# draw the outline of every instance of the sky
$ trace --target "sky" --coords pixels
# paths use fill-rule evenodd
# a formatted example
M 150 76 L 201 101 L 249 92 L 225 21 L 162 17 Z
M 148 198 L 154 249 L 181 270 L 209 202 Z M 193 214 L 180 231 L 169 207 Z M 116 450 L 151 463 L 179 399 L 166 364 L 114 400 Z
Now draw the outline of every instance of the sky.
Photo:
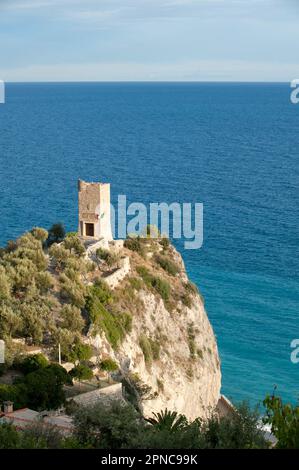
M 9 81 L 288 81 L 299 77 L 299 0 L 0 0 L 0 79 Z

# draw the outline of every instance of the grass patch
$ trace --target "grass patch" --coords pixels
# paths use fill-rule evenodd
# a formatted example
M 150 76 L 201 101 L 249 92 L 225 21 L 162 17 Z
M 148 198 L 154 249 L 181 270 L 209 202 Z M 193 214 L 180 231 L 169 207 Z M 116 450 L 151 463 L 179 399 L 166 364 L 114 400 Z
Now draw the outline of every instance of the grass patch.
M 185 284 L 185 288 L 188 293 L 193 294 L 198 294 L 198 290 L 197 286 L 193 283 L 189 281 Z
M 101 370 L 108 372 L 112 372 L 118 370 L 118 365 L 113 359 L 109 358 L 108 358 L 101 361 L 100 366 Z
M 98 283 L 90 288 L 86 303 L 86 308 L 88 312 L 90 321 L 92 322 L 95 328 L 95 332 L 99 330 L 104 332 L 107 339 L 113 348 L 113 349 L 117 349 L 118 345 L 124 338 L 127 332 L 131 331 L 132 325 L 132 318 L 130 314 L 125 312 L 119 313 L 111 312 L 111 306 L 109 311 L 108 306 L 113 300 L 112 293 L 106 284 L 97 282 Z
M 191 359 L 194 359 L 195 357 L 196 352 L 195 339 L 195 335 L 194 328 L 192 323 L 191 322 L 188 326 L 187 332 L 188 338 L 188 343 L 190 354 Z
M 147 364 L 151 364 L 153 360 L 158 360 L 160 356 L 160 344 L 156 341 L 149 338 L 145 335 L 141 335 L 139 339 L 139 344 L 144 356 L 145 361 Z
M 148 271 L 148 269 L 143 266 L 138 266 L 137 269 L 138 274 L 141 276 L 147 286 L 153 288 L 162 298 L 166 303 L 169 299 L 171 290 L 169 283 L 167 281 L 153 275 Z
M 151 363 L 153 358 L 152 355 L 151 345 L 148 338 L 144 335 L 141 335 L 139 339 L 139 345 L 143 353 L 145 362 L 149 364 Z
M 143 243 L 141 238 L 139 237 L 135 237 L 137 238 L 127 238 L 124 242 L 124 247 L 132 251 L 137 252 L 140 256 L 145 257 L 146 251 Z
M 100 248 L 96 250 L 96 257 L 101 260 L 102 260 L 106 263 L 108 267 L 111 267 L 118 263 L 119 259 L 119 256 L 116 254 L 112 253 L 108 250 L 103 248 Z
M 143 283 L 141 279 L 134 277 L 130 278 L 129 277 L 129 282 L 132 288 L 138 291 L 140 291 L 142 289 L 143 285 Z
M 166 256 L 156 255 L 155 258 L 155 260 L 159 266 L 169 274 L 169 275 L 174 276 L 179 273 L 180 269 L 178 265 L 171 260 Z
M 192 306 L 192 298 L 189 294 L 185 292 L 182 296 L 181 299 L 182 303 L 189 308 L 193 307 Z

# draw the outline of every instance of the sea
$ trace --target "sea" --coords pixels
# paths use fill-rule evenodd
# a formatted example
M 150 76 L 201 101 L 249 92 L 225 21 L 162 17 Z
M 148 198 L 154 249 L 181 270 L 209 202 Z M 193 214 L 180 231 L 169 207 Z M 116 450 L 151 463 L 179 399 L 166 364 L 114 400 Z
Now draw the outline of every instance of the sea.
M 35 226 L 50 227 L 54 222 L 62 221 L 70 232 L 77 229 L 77 180 L 110 182 L 112 202 L 116 203 L 118 195 L 126 195 L 128 202 L 203 203 L 203 243 L 200 249 L 185 249 L 183 240 L 173 240 L 184 259 L 189 276 L 197 285 L 204 298 L 207 312 L 217 337 L 222 367 L 222 392 L 236 403 L 246 399 L 252 404 L 259 403 L 274 390 L 286 401 L 296 403 L 299 395 L 299 363 L 291 362 L 291 342 L 299 337 L 299 259 L 298 255 L 299 219 L 299 106 L 290 102 L 290 84 L 262 83 L 7 83 L 6 88 L 6 103 L 0 106 L 0 246 Z

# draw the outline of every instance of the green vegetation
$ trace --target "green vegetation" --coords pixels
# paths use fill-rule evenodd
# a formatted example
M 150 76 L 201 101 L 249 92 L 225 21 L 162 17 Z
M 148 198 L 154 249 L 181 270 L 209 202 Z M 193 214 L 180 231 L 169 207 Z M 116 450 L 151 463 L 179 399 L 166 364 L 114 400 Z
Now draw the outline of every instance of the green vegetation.
M 117 312 L 113 311 L 113 296 L 111 291 L 107 285 L 102 281 L 90 287 L 86 302 L 86 307 L 95 332 L 99 330 L 104 332 L 108 341 L 115 350 L 124 338 L 126 333 L 131 330 L 132 319 L 129 313 L 123 312 Z
M 271 396 L 267 396 L 263 402 L 266 409 L 266 415 L 263 423 L 271 425 L 271 430 L 277 440 L 276 448 L 283 449 L 299 449 L 299 406 L 293 406 L 290 404 L 283 404 L 282 399 L 273 395 Z
M 160 267 L 166 271 L 169 275 L 174 276 L 179 273 L 180 269 L 178 265 L 172 261 L 169 257 L 165 256 L 157 255 L 155 256 L 155 260 Z
M 88 380 L 92 379 L 93 375 L 93 373 L 91 369 L 87 366 L 83 364 L 79 364 L 73 368 L 70 372 L 70 376 L 73 378 L 80 380 L 78 381 Z
M 143 266 L 138 266 L 137 269 L 138 274 L 141 276 L 147 286 L 153 288 L 162 298 L 166 303 L 169 299 L 170 295 L 170 286 L 168 282 L 167 281 L 155 276 L 151 274 L 147 268 Z
M 193 283 L 189 281 L 186 283 L 185 284 L 185 288 L 188 293 L 193 294 L 198 294 L 198 290 L 197 286 Z
M 119 256 L 116 254 L 108 250 L 103 248 L 99 248 L 96 252 L 96 256 L 98 260 L 101 260 L 105 262 L 109 268 L 111 268 L 116 265 L 119 261 Z
M 111 358 L 107 358 L 107 359 L 102 360 L 100 364 L 100 368 L 104 371 L 111 372 L 117 371 L 119 368 L 118 364 L 113 360 Z
M 187 306 L 189 308 L 193 307 L 192 306 L 192 298 L 188 293 L 184 293 L 181 297 L 181 302 L 182 300 L 183 305 Z
M 49 363 L 48 359 L 42 354 L 38 353 L 39 354 L 30 355 L 15 363 L 14 366 L 16 368 L 23 372 L 25 375 L 40 369 L 47 367 Z
M 140 347 L 142 350 L 144 357 L 146 363 L 151 364 L 153 360 L 158 360 L 160 356 L 160 344 L 156 341 L 153 340 L 145 335 L 141 335 L 139 339 L 139 343 Z
M 65 395 L 63 389 L 63 384 L 70 383 L 70 379 L 64 368 L 57 364 L 48 364 L 39 355 L 31 359 L 27 357 L 21 365 L 25 375 L 15 381 L 13 385 L 0 384 L 0 402 L 8 400 L 13 401 L 16 409 L 26 406 L 35 410 L 56 409 L 65 402 Z
M 88 361 L 92 356 L 93 351 L 91 346 L 81 343 L 79 339 L 77 338 L 74 343 L 71 347 L 67 352 L 66 357 L 67 360 L 73 363 Z
M 63 224 L 59 222 L 52 225 L 48 232 L 48 236 L 46 240 L 47 246 L 51 246 L 54 243 L 61 243 L 65 236 L 65 229 Z
M 258 410 L 251 410 L 247 404 L 243 403 L 229 416 L 223 417 L 213 414 L 207 420 L 197 419 L 190 421 L 183 415 L 166 409 L 154 414 L 151 418 L 146 419 L 131 405 L 114 402 L 111 406 L 105 406 L 101 403 L 92 406 L 77 408 L 73 411 L 75 428 L 73 434 L 66 438 L 57 429 L 52 426 L 39 422 L 33 424 L 22 431 L 17 431 L 15 427 L 6 423 L 0 425 L 0 449 L 30 448 L 76 448 L 105 449 L 223 449 L 265 449 L 270 447 L 260 427 L 260 415 Z M 275 448 L 293 449 L 298 448 L 298 406 L 284 405 L 279 397 L 269 396 L 265 400 L 266 414 L 264 420 L 272 426 L 272 431 L 278 440 Z
M 129 277 L 129 282 L 132 288 L 138 291 L 140 291 L 143 287 L 143 283 L 141 279 L 135 277 L 131 277 L 130 279 Z
M 195 342 L 195 336 L 194 327 L 192 323 L 191 322 L 188 326 L 187 332 L 188 336 L 188 342 L 190 353 L 191 360 L 195 358 L 196 349 Z
M 164 251 L 165 251 L 169 248 L 170 244 L 170 242 L 168 238 L 166 237 L 162 237 L 159 242 L 161 246 L 162 246 Z
M 124 242 L 124 247 L 125 247 L 130 250 L 138 253 L 140 256 L 145 257 L 145 248 L 143 240 L 139 237 L 135 237 L 137 238 L 127 238 Z

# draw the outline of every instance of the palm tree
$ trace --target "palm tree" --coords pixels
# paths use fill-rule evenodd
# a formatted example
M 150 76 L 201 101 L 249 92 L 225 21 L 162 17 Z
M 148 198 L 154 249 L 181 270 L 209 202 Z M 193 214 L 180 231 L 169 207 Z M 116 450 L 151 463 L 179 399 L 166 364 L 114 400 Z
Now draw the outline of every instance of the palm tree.
M 188 424 L 187 418 L 183 415 L 179 414 L 175 411 L 170 411 L 166 408 L 165 410 L 158 413 L 153 413 L 153 418 L 149 418 L 145 419 L 159 430 L 167 430 L 171 432 L 175 432 L 184 429 Z

